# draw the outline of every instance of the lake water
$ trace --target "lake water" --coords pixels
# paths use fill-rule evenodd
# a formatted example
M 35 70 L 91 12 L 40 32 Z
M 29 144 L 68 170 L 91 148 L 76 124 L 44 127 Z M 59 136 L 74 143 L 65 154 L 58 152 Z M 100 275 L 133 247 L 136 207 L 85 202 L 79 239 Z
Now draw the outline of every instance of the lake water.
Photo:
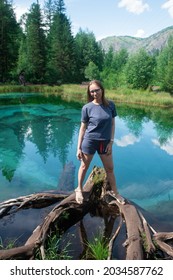
M 64 190 L 71 191 L 76 187 L 77 181 L 77 173 L 80 162 L 76 159 L 76 150 L 78 134 L 80 123 L 81 105 L 76 103 L 67 103 L 54 96 L 47 97 L 40 94 L 0 94 L 0 201 L 36 192 L 54 190 Z M 139 108 L 117 105 L 118 117 L 116 117 L 116 134 L 113 147 L 113 152 L 117 182 L 120 193 L 128 199 L 133 201 L 146 210 L 158 215 L 161 221 L 173 222 L 173 111 L 170 109 Z M 102 166 L 98 155 L 95 155 L 87 174 L 86 179 L 94 165 Z

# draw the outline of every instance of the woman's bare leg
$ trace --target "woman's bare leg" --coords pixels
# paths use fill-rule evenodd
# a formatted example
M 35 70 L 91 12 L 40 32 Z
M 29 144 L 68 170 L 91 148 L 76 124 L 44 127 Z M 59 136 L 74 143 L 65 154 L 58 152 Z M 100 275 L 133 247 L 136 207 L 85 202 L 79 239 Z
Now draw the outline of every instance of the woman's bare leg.
M 107 154 L 103 154 L 101 155 L 100 156 L 100 157 L 102 161 L 104 167 L 107 175 L 107 178 L 111 187 L 111 188 L 117 199 L 120 203 L 124 204 L 125 202 L 123 197 L 121 197 L 121 196 L 118 192 L 116 183 L 116 179 L 114 173 L 114 166 L 112 156 L 112 154 L 108 155 Z
M 75 190 L 76 194 L 76 200 L 78 203 L 82 203 L 83 201 L 83 196 L 82 192 L 83 182 L 85 178 L 86 173 L 89 167 L 91 161 L 93 157 L 93 155 L 91 155 L 83 154 L 83 159 L 82 157 L 80 168 L 79 166 L 78 177 L 78 186 Z

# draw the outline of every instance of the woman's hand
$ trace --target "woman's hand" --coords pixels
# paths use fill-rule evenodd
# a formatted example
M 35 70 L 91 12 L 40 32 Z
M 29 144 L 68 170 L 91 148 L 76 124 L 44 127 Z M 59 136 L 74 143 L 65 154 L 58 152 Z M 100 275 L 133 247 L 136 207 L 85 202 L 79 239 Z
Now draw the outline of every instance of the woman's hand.
M 79 148 L 77 151 L 76 157 L 77 155 L 78 160 L 82 160 L 83 156 L 82 150 Z

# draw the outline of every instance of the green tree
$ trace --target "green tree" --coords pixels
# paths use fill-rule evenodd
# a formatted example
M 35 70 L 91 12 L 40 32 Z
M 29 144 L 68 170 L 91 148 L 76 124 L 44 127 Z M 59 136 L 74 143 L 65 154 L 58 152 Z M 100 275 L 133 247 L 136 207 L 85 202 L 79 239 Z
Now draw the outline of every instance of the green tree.
M 112 69 L 117 72 L 123 71 L 122 70 L 126 64 L 128 60 L 128 53 L 126 49 L 121 49 L 121 50 L 115 53 L 113 57 L 112 65 Z
M 64 2 L 64 0 L 54 0 L 55 10 L 60 14 L 65 14 L 66 10 Z
M 164 86 L 164 89 L 172 94 L 173 94 L 173 46 L 172 49 L 170 53 L 169 54 L 168 63 L 166 71 Z
M 128 53 L 126 49 L 122 49 L 116 53 L 114 52 L 112 47 L 110 47 L 108 52 L 105 54 L 104 65 L 103 70 L 101 74 L 102 80 L 103 80 L 106 87 L 110 88 L 114 88 L 120 86 L 121 86 L 122 83 L 123 71 L 128 59 Z
M 16 19 L 11 3 L 11 1 L 4 0 L 0 0 L 0 82 L 5 82 L 11 79 L 12 75 L 16 68 L 16 66 L 18 55 L 19 41 L 18 39 L 21 31 Z
M 27 18 L 26 25 L 26 37 L 27 53 L 26 52 L 27 59 L 27 68 L 26 70 L 29 80 L 34 83 L 40 83 L 44 81 L 46 61 L 45 62 L 46 54 L 46 43 L 44 31 L 43 26 L 43 21 L 40 6 L 37 0 L 37 3 L 32 3 L 31 8 Z
M 173 93 L 173 78 L 172 80 L 173 74 L 173 37 L 171 36 L 168 41 L 168 42 L 167 46 L 163 48 L 163 49 L 160 53 L 157 60 L 156 75 L 156 79 L 157 83 L 161 86 L 162 90 L 164 90 Z
M 103 67 L 104 69 L 108 69 L 108 70 L 112 69 L 112 64 L 114 56 L 114 51 L 112 46 L 111 46 L 108 51 L 104 56 L 104 62 Z
M 88 65 L 85 69 L 85 78 L 91 80 L 97 79 L 98 81 L 100 78 L 100 73 L 98 68 L 91 60 Z
M 156 84 L 161 85 L 159 86 L 163 87 L 165 79 L 165 70 L 167 66 L 168 56 L 168 48 L 166 47 L 164 47 L 158 56 L 156 62 L 156 67 L 155 74 L 156 72 L 155 76 Z
M 150 84 L 152 80 L 153 76 L 153 72 L 155 61 L 153 57 L 147 53 L 144 49 L 140 49 L 139 52 L 136 53 L 129 58 L 126 65 L 125 70 L 125 75 L 127 83 L 131 85 L 133 89 L 134 88 L 139 89 L 139 88 L 144 89 L 146 89 Z
M 44 2 L 44 14 L 45 24 L 46 32 L 47 34 L 50 30 L 51 24 L 52 26 L 54 11 L 55 11 L 55 7 L 54 0 L 48 0 Z
M 27 69 L 28 62 L 27 61 L 27 50 L 26 37 L 23 33 L 23 35 L 20 42 L 19 52 L 17 66 L 17 72 L 18 74 L 22 71 L 26 69 Z
M 75 66 L 75 52 L 74 39 L 72 35 L 71 28 L 71 24 L 69 20 L 65 14 L 65 9 L 64 2 L 61 0 L 55 2 L 55 9 L 52 24 L 50 28 L 50 32 L 48 36 L 49 48 L 48 62 L 47 73 L 47 79 L 50 83 L 67 82 L 72 82 L 74 78 Z
M 85 70 L 88 65 L 91 61 L 98 67 L 99 71 L 103 70 L 102 69 L 103 63 L 103 52 L 100 45 L 96 41 L 94 34 L 91 32 L 86 32 L 81 30 L 83 29 L 80 29 L 75 38 L 76 51 L 77 65 L 78 70 L 77 74 L 79 82 L 80 81 L 85 80 Z

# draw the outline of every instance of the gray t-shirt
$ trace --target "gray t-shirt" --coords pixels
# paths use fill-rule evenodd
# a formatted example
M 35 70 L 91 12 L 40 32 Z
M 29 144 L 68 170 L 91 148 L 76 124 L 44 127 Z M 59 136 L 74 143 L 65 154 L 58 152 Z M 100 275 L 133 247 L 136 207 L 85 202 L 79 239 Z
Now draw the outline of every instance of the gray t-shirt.
M 82 110 L 81 119 L 82 122 L 87 123 L 87 127 L 85 133 L 84 138 L 96 140 L 110 140 L 111 138 L 112 122 L 112 118 L 114 118 L 117 114 L 116 110 L 115 105 L 112 101 L 109 101 L 109 105 L 107 106 L 102 105 L 104 104 L 98 105 L 97 105 L 92 102 L 90 102 L 83 106 Z

